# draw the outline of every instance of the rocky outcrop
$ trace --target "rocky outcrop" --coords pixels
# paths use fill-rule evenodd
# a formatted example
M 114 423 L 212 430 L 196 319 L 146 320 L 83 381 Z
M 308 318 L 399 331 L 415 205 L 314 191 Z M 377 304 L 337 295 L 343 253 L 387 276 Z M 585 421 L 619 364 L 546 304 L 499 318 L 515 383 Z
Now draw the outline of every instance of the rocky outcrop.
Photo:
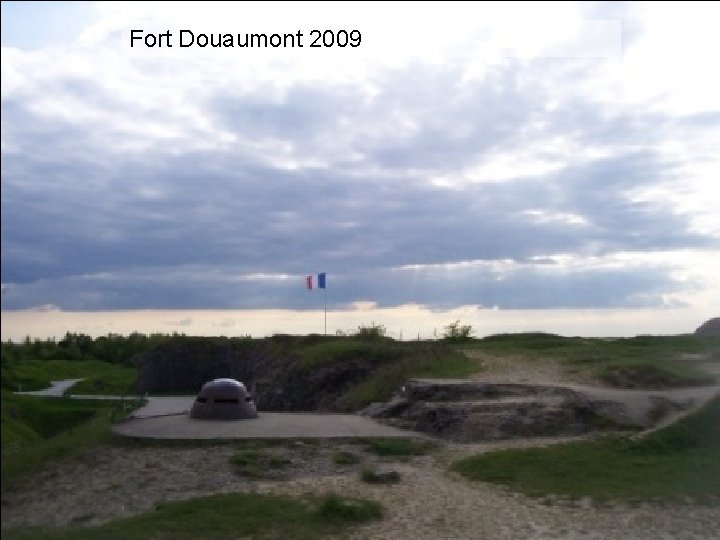
M 707 321 L 695 330 L 695 335 L 704 336 L 720 336 L 720 317 L 715 317 Z
M 411 380 L 390 402 L 368 406 L 362 413 L 394 426 L 423 432 L 431 435 L 462 442 L 497 440 L 519 437 L 567 435 L 582 434 L 601 427 L 632 425 L 613 404 L 590 401 L 583 395 L 568 388 L 542 385 L 487 383 L 476 381 L 448 382 L 430 382 Z

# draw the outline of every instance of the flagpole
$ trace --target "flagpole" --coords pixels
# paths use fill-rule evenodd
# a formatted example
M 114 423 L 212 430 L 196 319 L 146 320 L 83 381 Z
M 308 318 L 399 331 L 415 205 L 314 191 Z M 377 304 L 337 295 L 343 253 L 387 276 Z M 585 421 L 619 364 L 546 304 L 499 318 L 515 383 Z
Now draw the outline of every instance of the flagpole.
M 325 325 L 324 334 L 326 337 L 327 333 L 327 289 L 325 286 L 324 291 L 324 319 Z

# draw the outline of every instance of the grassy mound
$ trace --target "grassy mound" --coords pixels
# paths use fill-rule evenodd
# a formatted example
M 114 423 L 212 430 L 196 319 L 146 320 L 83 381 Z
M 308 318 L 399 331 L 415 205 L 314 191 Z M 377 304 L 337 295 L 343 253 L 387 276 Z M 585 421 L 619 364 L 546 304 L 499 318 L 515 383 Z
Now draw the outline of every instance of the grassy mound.
M 299 369 L 308 370 L 328 365 L 342 364 L 356 360 L 378 364 L 386 363 L 397 359 L 403 354 L 402 347 L 394 344 L 391 340 L 367 340 L 347 338 L 341 339 L 332 339 L 299 349 L 300 358 Z
M 711 384 L 714 378 L 703 371 L 703 362 L 720 362 L 720 337 L 687 335 L 667 336 L 641 336 L 609 339 L 597 338 L 566 337 L 542 333 L 520 333 L 489 336 L 464 347 L 469 350 L 479 351 L 493 356 L 559 362 L 569 372 L 584 372 L 613 387 L 626 388 L 665 388 Z
M 2 366 L 2 388 L 14 391 L 21 389 L 25 391 L 43 389 L 49 387 L 51 381 L 58 380 L 83 378 L 87 380 L 78 383 L 72 387 L 72 393 L 79 394 L 121 395 L 130 393 L 137 377 L 137 369 L 129 366 L 104 362 L 97 360 L 24 360 L 4 360 Z
M 469 479 L 503 484 L 531 495 L 555 494 L 576 497 L 590 496 L 599 499 L 632 498 L 662 498 L 667 499 L 720 497 L 720 397 L 716 399 L 696 414 L 638 441 L 619 438 L 610 438 L 595 442 L 574 443 L 534 449 L 516 449 L 477 455 L 455 462 L 450 468 Z
M 83 450 L 106 439 L 110 423 L 128 412 L 129 402 L 104 400 L 76 400 L 19 395 L 15 395 L 2 391 L 2 479 L 3 487 L 26 474 L 39 470 L 50 461 L 69 454 Z
M 341 399 L 350 409 L 359 409 L 373 402 L 387 400 L 407 379 L 415 377 L 440 378 L 462 378 L 478 372 L 482 369 L 480 362 L 476 359 L 470 358 L 458 351 L 446 346 L 429 346 L 422 343 L 422 346 L 408 347 L 404 355 L 394 362 L 380 367 L 374 371 L 363 381 L 350 388 Z

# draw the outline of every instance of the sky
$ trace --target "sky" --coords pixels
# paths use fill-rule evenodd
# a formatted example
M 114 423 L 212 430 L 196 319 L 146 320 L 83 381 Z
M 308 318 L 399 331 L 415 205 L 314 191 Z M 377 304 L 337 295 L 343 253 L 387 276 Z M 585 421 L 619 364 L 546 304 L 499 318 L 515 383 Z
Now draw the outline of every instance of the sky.
M 472 325 L 476 335 L 533 330 L 588 336 L 685 333 L 720 313 L 720 80 L 717 68 L 719 3 L 367 3 L 178 3 L 2 2 L 1 116 L 2 230 L 2 339 L 60 336 L 69 330 L 99 335 L 132 331 L 224 335 L 352 331 L 361 325 L 383 324 L 393 338 L 437 337 L 455 319 Z M 179 47 L 183 36 L 229 34 L 232 42 L 252 33 L 303 35 L 290 47 Z M 305 289 L 305 275 L 327 272 L 326 291 Z M 314 28 L 327 38 L 347 46 L 311 47 Z M 131 46 L 131 29 L 143 37 Z

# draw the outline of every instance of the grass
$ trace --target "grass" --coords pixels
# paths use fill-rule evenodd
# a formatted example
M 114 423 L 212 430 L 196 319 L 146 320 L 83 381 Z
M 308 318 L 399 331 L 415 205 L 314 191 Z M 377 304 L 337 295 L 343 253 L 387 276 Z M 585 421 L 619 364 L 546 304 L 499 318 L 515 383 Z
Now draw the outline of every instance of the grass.
M 609 361 L 605 366 L 598 368 L 597 373 L 599 379 L 609 386 L 624 388 L 664 388 L 676 386 L 691 386 L 713 384 L 713 378 L 688 365 L 662 358 L 652 362 L 646 361 Z
M 75 400 L 15 395 L 2 391 L 2 483 L 4 488 L 32 473 L 41 469 L 54 460 L 81 452 L 107 441 L 109 424 L 128 413 L 128 405 L 135 402 L 127 402 L 104 400 Z
M 137 369 L 123 366 L 108 364 L 113 366 L 113 369 L 108 369 L 101 374 L 89 376 L 75 384 L 71 390 L 73 394 L 84 395 L 136 395 L 135 384 L 137 377 Z
M 407 379 L 415 377 L 438 378 L 462 378 L 478 372 L 482 369 L 479 359 L 468 357 L 461 352 L 445 346 L 437 347 L 428 346 L 421 348 L 409 349 L 409 353 L 398 361 L 381 367 L 375 371 L 365 380 L 349 389 L 342 399 L 343 403 L 353 411 L 374 402 L 387 400 Z
M 315 514 L 320 518 L 327 523 L 361 523 L 382 518 L 382 507 L 378 502 L 359 499 L 346 499 L 334 494 L 330 494 L 324 498 Z
M 101 526 L 87 527 L 75 526 L 59 528 L 27 528 L 3 529 L 3 540 L 90 540 L 101 538 L 105 540 L 149 539 L 160 540 L 226 540 L 232 538 L 278 538 L 311 539 L 322 537 L 337 537 L 350 526 L 382 518 L 382 507 L 375 501 L 345 498 L 332 494 L 319 498 L 300 498 L 281 495 L 252 494 L 225 494 L 160 504 L 153 511 L 137 516 L 113 521 Z
M 542 333 L 521 333 L 517 334 L 501 334 L 487 337 L 464 346 L 465 349 L 480 351 L 496 356 L 520 356 L 528 360 L 552 359 L 560 362 L 567 370 L 587 372 L 614 386 L 635 386 L 639 387 L 676 386 L 707 383 L 712 381 L 688 355 L 703 355 L 707 360 L 720 362 L 720 338 L 689 335 L 665 336 L 640 336 L 614 339 L 567 337 Z
M 252 478 L 260 478 L 269 479 L 281 477 L 283 470 L 293 463 L 291 460 L 274 452 L 270 449 L 256 448 L 239 448 L 230 459 L 231 464 L 234 466 L 237 473 Z
M 2 387 L 14 391 L 20 388 L 24 391 L 43 389 L 49 387 L 51 381 L 56 380 L 86 378 L 72 387 L 72 392 L 78 394 L 125 395 L 131 393 L 137 376 L 137 368 L 93 360 L 20 360 L 18 361 L 4 361 L 2 367 Z
M 368 360 L 378 363 L 388 362 L 399 358 L 402 354 L 402 348 L 390 341 L 384 341 L 353 339 L 344 339 L 323 342 L 307 346 L 299 351 L 300 356 L 299 369 L 308 370 L 331 364 L 339 364 L 357 359 Z
M 24 424 L 45 439 L 49 438 L 63 431 L 68 430 L 88 420 L 95 415 L 99 408 L 105 409 L 110 405 L 106 403 L 96 403 L 90 400 L 74 400 L 58 398 L 47 398 L 31 396 L 16 396 L 4 400 L 5 410 L 10 418 L 17 420 L 22 420 Z
M 408 438 L 370 438 L 368 439 L 360 439 L 358 443 L 364 444 L 367 450 L 379 456 L 413 456 L 424 455 L 438 447 L 437 443 L 430 441 L 420 440 Z
M 338 465 L 354 465 L 359 463 L 362 461 L 360 456 L 352 452 L 344 451 L 338 451 L 333 456 L 333 462 Z
M 601 500 L 614 499 L 668 499 L 679 500 L 685 497 L 700 499 L 720 497 L 720 398 L 716 398 L 706 407 L 694 415 L 638 441 L 616 437 L 593 442 L 583 442 L 532 449 L 516 449 L 477 455 L 455 462 L 450 468 L 469 479 L 503 484 L 530 495 L 556 494 L 576 498 L 588 496 Z

